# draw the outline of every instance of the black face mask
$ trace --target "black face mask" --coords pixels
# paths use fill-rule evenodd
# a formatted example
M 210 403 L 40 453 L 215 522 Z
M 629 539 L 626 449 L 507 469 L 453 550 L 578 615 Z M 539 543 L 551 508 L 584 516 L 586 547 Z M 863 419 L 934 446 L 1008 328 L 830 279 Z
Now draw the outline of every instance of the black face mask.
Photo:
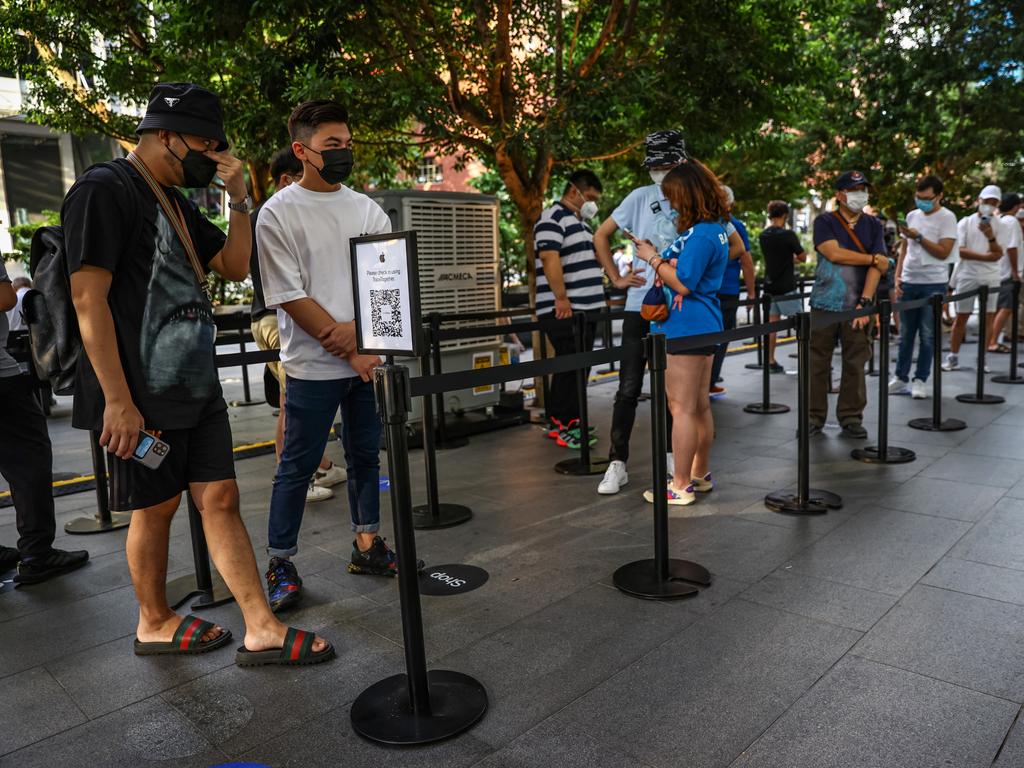
M 184 177 L 182 186 L 188 188 L 205 188 L 209 186 L 216 174 L 218 163 L 203 153 L 189 148 L 182 159 L 167 145 L 168 150 L 182 165 Z M 188 146 L 179 133 L 179 139 Z
M 315 150 L 303 144 L 307 150 L 321 155 L 324 164 L 322 168 L 316 169 L 325 183 L 336 184 L 344 182 L 349 176 L 352 170 L 354 162 L 352 149 L 332 149 L 321 151 Z

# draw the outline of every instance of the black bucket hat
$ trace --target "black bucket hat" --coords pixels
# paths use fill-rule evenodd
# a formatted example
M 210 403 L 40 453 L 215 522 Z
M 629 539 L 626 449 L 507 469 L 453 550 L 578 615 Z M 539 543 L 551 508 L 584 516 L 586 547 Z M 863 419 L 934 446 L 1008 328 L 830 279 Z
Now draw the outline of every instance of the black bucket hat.
M 641 167 L 647 168 L 680 164 L 689 157 L 684 140 L 679 132 L 672 130 L 652 132 L 645 137 L 646 155 Z
M 228 145 L 223 126 L 223 116 L 219 98 L 212 91 L 190 83 L 160 83 L 155 86 L 150 95 L 146 113 L 136 130 L 137 134 L 149 129 L 161 129 L 218 140 L 217 151 L 227 150 Z

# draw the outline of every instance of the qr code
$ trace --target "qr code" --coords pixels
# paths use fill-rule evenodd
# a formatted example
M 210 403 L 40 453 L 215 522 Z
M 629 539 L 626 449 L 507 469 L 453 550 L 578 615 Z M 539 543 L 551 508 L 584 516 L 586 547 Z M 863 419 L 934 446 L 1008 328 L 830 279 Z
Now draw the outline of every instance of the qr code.
M 370 291 L 372 334 L 376 337 L 400 338 L 402 334 L 402 320 L 400 302 L 400 289 L 381 289 Z

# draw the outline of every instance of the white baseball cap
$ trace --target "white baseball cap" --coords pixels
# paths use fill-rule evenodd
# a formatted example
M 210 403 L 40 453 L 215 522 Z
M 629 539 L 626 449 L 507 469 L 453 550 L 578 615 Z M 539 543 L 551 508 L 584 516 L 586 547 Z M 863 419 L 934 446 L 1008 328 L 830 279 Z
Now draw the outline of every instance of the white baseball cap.
M 1002 193 L 999 187 L 995 185 L 988 185 L 984 187 L 979 195 L 979 199 L 985 199 L 989 198 L 1002 199 Z

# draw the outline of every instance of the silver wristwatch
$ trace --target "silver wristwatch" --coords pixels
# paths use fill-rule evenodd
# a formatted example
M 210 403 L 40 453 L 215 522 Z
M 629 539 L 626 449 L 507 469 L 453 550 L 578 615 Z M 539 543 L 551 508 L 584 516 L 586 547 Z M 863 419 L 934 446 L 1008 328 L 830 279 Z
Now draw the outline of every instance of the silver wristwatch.
M 253 200 L 250 195 L 246 195 L 245 199 L 239 203 L 228 202 L 228 207 L 230 210 L 242 213 L 249 213 L 253 208 Z

